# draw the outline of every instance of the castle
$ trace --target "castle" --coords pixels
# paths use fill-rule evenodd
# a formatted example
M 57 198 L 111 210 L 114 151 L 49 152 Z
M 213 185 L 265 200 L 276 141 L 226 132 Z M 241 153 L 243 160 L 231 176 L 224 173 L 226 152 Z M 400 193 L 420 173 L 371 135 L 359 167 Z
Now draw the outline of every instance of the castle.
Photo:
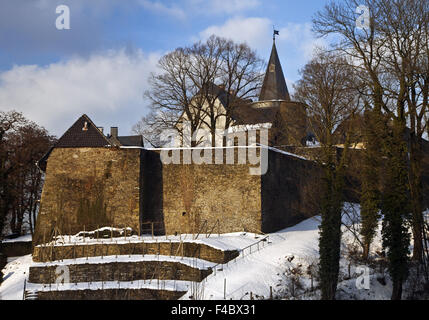
M 291 101 L 274 41 L 259 100 L 237 106 L 233 112 L 234 127 L 247 132 L 244 146 L 234 140 L 232 144 L 215 148 L 170 148 L 158 149 L 144 148 L 142 136 L 118 136 L 118 128 L 112 127 L 109 134 L 105 134 L 86 114 L 81 116 L 37 164 L 46 173 L 34 240 L 35 245 L 41 243 L 57 230 L 62 234 L 74 234 L 82 230 L 93 230 L 103 226 L 130 227 L 138 234 L 150 232 L 161 234 L 194 233 L 208 231 L 213 228 L 222 233 L 244 231 L 266 233 L 283 229 L 317 213 L 317 188 L 320 171 L 315 163 L 301 156 L 286 152 L 282 146 L 305 147 L 308 134 L 305 108 L 302 104 Z M 249 142 L 249 129 L 255 127 L 267 129 L 265 143 Z M 195 156 L 209 150 L 209 161 L 186 161 L 190 155 Z M 256 136 L 262 141 L 262 129 L 258 129 Z M 251 153 L 260 163 L 251 160 Z M 224 90 L 215 85 L 215 90 Z M 219 95 L 219 105 L 223 95 Z M 244 154 L 244 161 L 239 160 Z

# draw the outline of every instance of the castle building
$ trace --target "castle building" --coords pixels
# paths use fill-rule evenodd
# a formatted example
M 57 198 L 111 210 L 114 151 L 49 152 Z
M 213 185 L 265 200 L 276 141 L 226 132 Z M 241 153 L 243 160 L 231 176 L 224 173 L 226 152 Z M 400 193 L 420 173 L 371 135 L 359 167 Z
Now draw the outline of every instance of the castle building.
M 56 144 L 37 164 L 46 174 L 34 239 L 36 245 L 49 238 L 56 229 L 62 234 L 74 234 L 83 230 L 93 230 L 104 226 L 130 227 L 138 234 L 146 233 L 153 225 L 157 234 L 198 233 L 208 232 L 214 228 L 221 233 L 245 231 L 254 232 L 273 232 L 295 224 L 317 212 L 317 183 L 321 171 L 314 162 L 282 150 L 282 146 L 305 146 L 306 128 L 305 107 L 301 104 L 291 101 L 276 47 L 274 43 L 258 102 L 247 102 L 235 107 L 232 114 L 234 122 L 232 127 L 239 130 L 249 130 L 252 126 L 268 128 L 268 144 L 250 144 L 204 148 L 210 152 L 210 159 L 220 154 L 216 161 L 195 161 L 203 148 L 167 148 L 157 149 L 145 148 L 141 136 L 118 136 L 118 128 L 113 127 L 107 136 L 87 115 L 82 115 L 63 135 Z M 188 155 L 192 155 L 192 162 L 184 161 Z M 222 107 L 222 94 L 218 94 L 220 107 Z M 236 161 L 243 154 L 245 161 Z M 215 85 L 213 90 L 223 90 Z
M 227 126 L 228 131 L 226 135 L 245 131 L 252 129 L 264 128 L 269 130 L 268 145 L 272 147 L 282 148 L 288 146 L 305 146 L 307 134 L 307 119 L 305 107 L 303 104 L 291 101 L 274 39 L 269 61 L 258 101 L 254 102 L 240 99 L 231 104 L 226 103 L 229 93 L 222 87 L 212 84 L 209 89 L 216 100 L 213 107 L 214 117 L 216 120 L 216 127 L 220 133 L 217 135 L 215 145 L 220 146 L 229 145 L 223 141 L 224 130 Z M 204 145 L 211 145 L 211 141 L 207 142 L 205 139 L 211 140 L 211 136 L 204 133 L 210 129 L 202 122 L 199 129 L 203 132 L 196 135 L 195 140 Z M 184 112 L 178 122 L 181 130 L 180 125 L 188 120 Z M 182 147 L 187 145 L 182 139 L 175 144 L 176 147 Z M 231 125 L 226 126 L 227 118 L 226 114 L 230 116 L 232 121 Z M 205 117 L 211 112 L 204 112 Z M 249 141 L 244 142 L 248 145 Z

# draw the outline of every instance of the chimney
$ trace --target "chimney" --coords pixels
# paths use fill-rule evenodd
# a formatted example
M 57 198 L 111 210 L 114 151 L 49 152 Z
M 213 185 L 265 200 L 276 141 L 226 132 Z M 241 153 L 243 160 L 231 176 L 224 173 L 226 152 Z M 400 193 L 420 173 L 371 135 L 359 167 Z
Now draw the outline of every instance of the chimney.
M 111 127 L 110 131 L 110 135 L 113 137 L 117 138 L 118 136 L 118 127 Z
M 102 134 L 104 129 L 103 127 L 102 127 L 98 127 L 98 128 L 101 132 Z

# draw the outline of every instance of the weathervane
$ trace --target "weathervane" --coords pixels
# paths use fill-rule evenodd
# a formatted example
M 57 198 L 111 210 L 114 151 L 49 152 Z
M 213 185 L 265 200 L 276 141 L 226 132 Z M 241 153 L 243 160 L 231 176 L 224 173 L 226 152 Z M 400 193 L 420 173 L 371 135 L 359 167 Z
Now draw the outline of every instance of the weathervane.
M 274 29 L 276 28 L 273 26 L 273 41 L 275 41 L 275 36 L 278 35 L 279 35 L 279 31 Z

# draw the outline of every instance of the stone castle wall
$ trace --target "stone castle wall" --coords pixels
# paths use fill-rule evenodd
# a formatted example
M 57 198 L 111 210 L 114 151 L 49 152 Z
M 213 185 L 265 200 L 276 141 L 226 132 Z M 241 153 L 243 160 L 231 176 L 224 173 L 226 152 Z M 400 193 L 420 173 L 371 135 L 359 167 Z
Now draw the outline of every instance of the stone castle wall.
M 137 232 L 144 232 L 145 226 L 150 228 L 151 223 L 155 222 L 155 233 L 162 234 L 189 233 L 270 232 L 287 227 L 317 213 L 313 199 L 317 192 L 316 188 L 318 171 L 313 162 L 270 150 L 268 152 L 268 172 L 262 175 L 251 175 L 250 170 L 259 166 L 248 162 L 239 165 L 238 156 L 240 152 L 249 153 L 251 149 L 259 156 L 260 148 L 235 148 L 228 149 L 234 154 L 235 159 L 234 164 L 228 164 L 226 157 L 227 151 L 223 149 L 223 164 L 183 164 L 183 149 L 181 152 L 182 164 L 166 164 L 161 162 L 161 155 L 159 151 L 135 149 L 99 148 L 55 148 L 51 154 L 48 163 L 42 196 L 40 213 L 37 222 L 34 244 L 40 244 L 44 239 L 49 240 L 56 226 L 60 234 L 75 234 L 83 229 L 90 230 L 105 226 L 130 227 Z M 199 149 L 203 155 L 203 149 Z
M 261 231 L 261 176 L 249 175 L 249 168 L 254 166 L 247 164 L 240 164 L 230 165 L 224 160 L 224 164 L 192 164 L 188 165 L 178 164 L 163 164 L 162 169 L 163 199 L 163 211 L 166 234 L 208 232 L 219 233 L 237 232 L 245 230 L 255 232 Z M 236 156 L 238 149 L 234 149 Z
M 140 198 L 141 176 L 140 163 L 141 151 L 137 149 L 95 148 L 55 148 L 50 155 L 47 167 L 44 186 L 42 194 L 40 211 L 37 219 L 36 232 L 33 238 L 33 243 L 37 244 L 50 239 L 56 227 L 61 234 L 74 234 L 83 230 L 93 230 L 101 226 L 130 227 L 137 231 L 139 227 L 140 211 Z
M 262 217 L 262 231 L 265 233 L 274 232 L 284 228 L 292 226 L 307 218 L 315 215 L 318 211 L 320 192 L 318 185 L 321 175 L 320 167 L 314 162 L 301 159 L 292 155 L 288 155 L 273 151 L 269 151 L 268 172 L 261 177 L 262 195 L 261 193 Z

